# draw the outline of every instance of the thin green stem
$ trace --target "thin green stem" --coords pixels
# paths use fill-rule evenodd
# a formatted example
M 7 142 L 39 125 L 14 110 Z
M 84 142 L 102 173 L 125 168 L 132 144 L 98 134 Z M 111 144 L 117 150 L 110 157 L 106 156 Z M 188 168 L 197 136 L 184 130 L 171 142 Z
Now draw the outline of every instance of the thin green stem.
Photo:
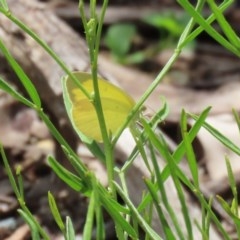
M 10 12 L 0 8 L 0 12 L 1 12 L 8 18 L 13 22 L 21 29 L 25 32 L 31 37 L 48 53 L 56 62 L 64 71 L 67 75 L 68 74 L 71 78 L 77 85 L 86 96 L 90 99 L 91 99 L 91 97 L 89 93 L 85 90 L 79 82 L 77 78 L 72 73 L 66 65 L 58 56 L 47 44 L 46 42 L 45 42 L 34 32 L 22 22 L 12 14 Z
M 201 26 L 200 26 L 194 30 L 194 31 L 189 34 L 185 40 L 185 41 L 182 42 L 183 45 L 185 45 L 192 41 L 203 31 L 204 31 L 204 28 Z M 219 10 L 223 12 L 224 11 L 231 5 L 233 1 L 232 0 L 228 1 L 230 0 L 226 0 L 219 6 Z M 212 14 L 206 19 L 206 23 L 210 25 L 210 24 L 216 19 L 214 14 Z
M 94 106 L 96 110 L 101 131 L 102 137 L 104 141 L 104 150 L 106 158 L 106 164 L 109 183 L 110 190 L 115 198 L 116 196 L 115 186 L 113 185 L 114 175 L 114 166 L 113 149 L 111 141 L 111 133 L 109 133 L 107 128 L 106 123 L 103 112 L 100 93 L 99 94 L 98 79 L 97 75 L 98 71 L 97 65 L 98 67 L 98 57 L 100 42 L 101 35 L 104 18 L 108 3 L 108 1 L 106 0 L 103 3 L 102 9 L 99 21 L 97 23 L 96 4 L 95 0 L 90 2 L 91 6 L 90 5 L 91 11 L 91 18 L 87 24 L 87 21 L 84 12 L 84 1 L 82 0 L 80 3 L 80 11 L 83 17 L 83 24 L 85 28 L 86 38 L 89 49 L 90 60 L 94 91 Z M 89 22 L 92 21 L 92 23 Z
M 59 144 L 64 146 L 72 157 L 68 159 L 70 160 L 72 165 L 75 166 L 76 163 L 79 167 L 77 168 L 79 173 L 80 177 L 84 179 L 86 176 L 87 169 L 85 165 L 81 162 L 83 161 L 79 161 L 79 157 L 77 155 L 69 145 L 63 137 L 55 127 L 54 125 L 48 117 L 43 111 L 42 109 L 36 109 L 40 118 L 42 119 L 47 126 L 51 133 L 58 142 Z M 80 169 L 80 173 L 79 171 Z
M 195 19 L 191 18 L 189 22 L 180 37 L 176 48 L 174 53 L 165 65 L 162 70 L 155 79 L 142 96 L 133 109 L 124 125 L 119 129 L 113 141 L 113 145 L 115 145 L 123 130 L 128 126 L 131 121 L 137 114 L 140 110 L 144 103 L 151 94 L 160 83 L 163 79 L 164 77 L 178 58 L 181 53 L 182 49 L 191 41 L 189 39 L 193 40 L 195 38 L 199 35 L 204 28 L 200 27 L 198 29 L 191 33 L 193 27 L 195 23 Z M 204 4 L 204 1 L 200 0 L 199 0 L 196 6 L 195 10 L 192 6 L 191 10 L 197 13 L 202 9 L 202 8 Z M 224 10 L 231 4 L 227 2 L 226 2 L 220 6 L 220 10 Z M 208 24 L 214 20 L 214 16 L 210 16 L 206 21 Z M 186 3 L 186 5 L 192 5 L 187 3 Z
M 32 222 L 37 226 L 38 230 L 42 236 L 45 240 L 50 240 L 46 233 L 35 218 L 34 217 L 26 206 L 25 204 L 24 197 L 21 193 L 22 192 L 18 187 L 14 177 L 10 166 L 7 160 L 2 144 L 0 142 L 0 153 L 2 157 L 6 171 L 8 175 L 12 188 L 18 200 L 20 206 L 25 213 L 30 217 Z
M 135 117 L 142 107 L 144 103 L 151 94 L 159 84 L 170 69 L 179 56 L 181 52 L 181 49 L 176 49 L 174 53 L 163 68 L 161 72 L 159 73 L 155 79 L 142 96 L 136 104 L 132 110 L 128 118 L 129 121 L 125 122 L 125 124 L 121 126 L 121 127 L 116 134 L 114 139 L 113 140 L 113 145 L 115 145 L 123 130 L 128 126 L 130 121 Z

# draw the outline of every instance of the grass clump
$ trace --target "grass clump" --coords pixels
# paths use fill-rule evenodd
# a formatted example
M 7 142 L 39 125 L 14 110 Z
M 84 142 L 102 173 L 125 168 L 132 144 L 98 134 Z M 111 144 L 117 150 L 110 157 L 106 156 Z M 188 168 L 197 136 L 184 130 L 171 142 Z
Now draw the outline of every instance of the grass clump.
M 125 124 L 123 124 L 114 138 L 110 137 L 105 123 L 101 100 L 101 94 L 98 87 L 97 66 L 101 33 L 108 1 L 104 0 L 100 14 L 97 14 L 95 1 L 90 1 L 90 18 L 86 19 L 85 5 L 84 1 L 80 0 L 79 9 L 86 35 L 86 39 L 89 50 L 89 54 L 94 92 L 93 98 L 102 134 L 103 142 L 101 146 L 95 141 L 84 142 L 95 156 L 101 155 L 107 170 L 109 185 L 107 189 L 101 185 L 94 174 L 90 172 L 83 162 L 61 135 L 42 108 L 41 97 L 27 75 L 13 57 L 0 38 L 0 49 L 19 79 L 28 94 L 27 98 L 17 91 L 2 78 L 0 78 L 0 88 L 7 92 L 24 105 L 35 110 L 47 126 L 52 135 L 61 146 L 67 158 L 75 170 L 74 174 L 63 167 L 54 157 L 50 156 L 48 161 L 54 172 L 69 186 L 74 190 L 80 192 L 90 200 L 83 232 L 83 239 L 92 239 L 93 226 L 96 226 L 96 239 L 105 239 L 103 215 L 104 208 L 111 217 L 115 225 L 117 239 L 190 239 L 194 239 L 193 227 L 196 225 L 203 239 L 211 239 L 210 227 L 213 223 L 224 239 L 231 239 L 213 210 L 211 205 L 212 201 L 204 198 L 199 181 L 198 167 L 192 145 L 194 139 L 201 128 L 206 128 L 210 133 L 230 150 L 240 155 L 240 149 L 206 121 L 210 108 L 207 108 L 198 116 L 182 111 L 181 118 L 181 128 L 182 140 L 174 151 L 170 151 L 162 132 L 155 131 L 158 124 L 166 118 L 169 110 L 166 102 L 160 110 L 150 120 L 145 118 L 141 113 L 144 103 L 171 68 L 186 45 L 195 39 L 204 30 L 221 45 L 236 55 L 240 57 L 239 39 L 225 18 L 223 13 L 233 2 L 225 0 L 218 6 L 212 0 L 203 1 L 199 0 L 195 6 L 184 0 L 178 0 L 179 4 L 191 18 L 182 31 L 174 52 L 166 64 L 146 90 L 133 108 Z M 16 179 L 10 167 L 1 144 L 1 153 L 8 176 L 20 206 L 19 213 L 30 227 L 33 239 L 50 239 L 47 233 L 26 206 L 21 175 L 21 171 L 18 171 Z M 148 176 L 144 178 L 146 189 L 143 193 L 138 206 L 134 205 L 129 196 L 129 190 L 125 175 L 139 154 L 143 160 L 149 172 Z M 132 127 L 132 133 L 137 145 L 127 159 L 125 165 L 120 168 L 116 167 L 113 153 L 118 139 L 130 120 L 134 121 L 137 114 L 142 127 Z M 10 12 L 6 1 L 2 0 L 0 4 L 0 12 L 12 21 L 20 28 L 32 37 L 62 68 L 78 85 L 80 89 L 85 91 L 74 75 L 50 47 L 23 23 Z M 75 231 L 70 217 L 62 218 L 53 195 L 49 192 L 48 196 L 50 211 L 65 239 L 69 240 L 75 239 Z M 235 225 L 239 237 L 239 221 L 237 192 L 230 164 L 227 159 L 229 179 L 234 198 L 230 206 L 220 197 L 218 198 L 225 211 L 229 214 Z M 186 188 L 196 196 L 202 211 L 202 219 L 191 219 L 185 193 Z M 170 177 L 176 190 L 184 225 L 180 221 L 168 199 L 168 190 L 165 184 Z M 186 176 L 179 166 L 179 162 L 185 157 L 186 156 L 191 176 Z M 161 224 L 161 233 L 157 232 L 153 225 L 155 221 L 153 217 L 155 212 Z M 217 32 L 210 24 L 216 20 L 224 34 Z M 211 11 L 206 19 L 201 12 L 206 4 Z M 187 118 L 195 118 L 195 123 L 189 130 L 187 126 Z M 161 156 L 165 161 L 165 166 L 161 169 L 157 160 Z M 117 199 L 120 194 L 123 203 L 119 204 Z M 237 124 L 239 124 L 239 118 L 235 112 Z M 116 183 L 116 178 L 120 178 L 120 182 Z M 129 46 L 125 47 L 124 52 Z

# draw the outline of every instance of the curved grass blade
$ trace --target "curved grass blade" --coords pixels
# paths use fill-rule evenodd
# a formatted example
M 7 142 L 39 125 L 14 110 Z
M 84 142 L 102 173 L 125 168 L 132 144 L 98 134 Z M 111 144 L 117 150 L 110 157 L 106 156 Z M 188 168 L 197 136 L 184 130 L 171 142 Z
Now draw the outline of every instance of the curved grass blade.
M 48 200 L 51 212 L 52 212 L 52 216 L 53 216 L 55 221 L 62 232 L 64 233 L 65 229 L 65 227 L 60 214 L 55 200 L 53 196 L 49 190 L 48 195 Z
M 26 90 L 33 103 L 39 108 L 41 108 L 41 100 L 35 87 L 31 81 L 20 66 L 12 56 L 8 50 L 5 46 L 3 42 L 0 39 L 0 48 L 5 56 L 10 65 L 17 75 L 22 84 Z
M 203 27 L 203 28 L 215 41 L 219 43 L 227 49 L 232 52 L 238 56 L 240 56 L 240 53 L 238 48 L 232 44 L 220 34 L 204 19 L 200 13 L 196 11 L 192 5 L 186 0 L 179 0 L 180 5 L 184 8 L 186 12 L 190 13 L 193 18 L 199 25 Z
M 20 94 L 11 86 L 4 80 L 0 77 L 0 88 L 6 92 L 14 98 L 27 106 L 31 108 L 34 108 L 34 104 Z
M 7 1 L 5 0 L 0 0 L 0 5 L 7 13 L 9 10 L 9 6 L 8 8 Z
M 19 209 L 18 212 L 25 221 L 26 222 L 27 222 L 31 230 L 32 240 L 40 240 L 40 237 L 37 226 L 35 224 L 27 214 L 27 212 L 26 214 L 23 210 Z
M 225 146 L 235 153 L 240 156 L 240 148 L 231 141 L 215 128 L 206 122 L 204 122 L 203 125 L 204 128 L 217 139 Z M 199 120 L 199 117 L 193 114 L 190 114 L 191 117 L 196 120 Z
M 240 50 L 240 42 L 239 38 L 233 29 L 224 16 L 217 5 L 216 5 L 214 1 L 210 0 L 207 0 L 208 3 L 212 11 L 215 15 L 218 22 L 221 27 L 222 30 L 228 39 L 234 46 Z
M 116 187 L 118 192 L 124 201 L 128 206 L 132 212 L 132 213 L 138 221 L 141 226 L 145 232 L 149 235 L 151 239 L 156 240 L 163 240 L 149 225 L 139 213 L 139 212 L 135 207 L 131 201 L 125 194 L 120 187 L 115 181 L 114 183 L 115 187 Z
M 66 219 L 66 240 L 75 240 L 75 231 L 71 220 L 70 217 L 67 216 Z
M 69 186 L 76 191 L 80 191 L 85 188 L 85 185 L 81 179 L 69 171 L 60 164 L 51 156 L 49 156 L 48 159 L 48 161 L 51 167 L 58 176 L 61 179 Z

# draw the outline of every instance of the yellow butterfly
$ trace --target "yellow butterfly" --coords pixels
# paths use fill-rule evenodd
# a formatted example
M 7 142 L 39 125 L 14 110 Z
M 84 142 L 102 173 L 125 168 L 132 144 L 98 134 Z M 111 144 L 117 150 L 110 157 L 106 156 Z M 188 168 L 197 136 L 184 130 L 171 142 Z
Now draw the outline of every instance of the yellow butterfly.
M 69 76 L 65 76 L 62 81 L 63 85 L 63 93 L 65 105 L 67 109 L 68 114 L 75 129 L 78 133 L 82 134 L 91 139 L 101 142 L 103 141 L 101 132 L 95 108 L 91 99 L 88 99 L 85 95 Z M 109 135 L 114 136 L 121 125 L 125 122 L 127 117 L 133 108 L 135 104 L 134 100 L 121 89 L 105 80 L 101 78 L 98 78 L 98 83 L 100 95 L 103 111 L 104 117 Z M 94 94 L 93 83 L 91 74 L 82 72 L 73 72 L 73 73 L 90 96 Z

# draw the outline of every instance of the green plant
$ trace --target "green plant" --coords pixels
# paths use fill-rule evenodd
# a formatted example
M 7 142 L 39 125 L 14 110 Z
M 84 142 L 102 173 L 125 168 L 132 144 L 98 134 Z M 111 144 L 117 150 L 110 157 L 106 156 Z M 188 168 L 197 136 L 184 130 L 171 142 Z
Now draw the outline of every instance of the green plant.
M 166 31 L 166 35 L 171 35 L 175 37 L 179 38 L 179 37 L 183 31 L 186 24 L 188 23 L 189 19 L 186 15 L 180 14 L 182 15 L 176 15 L 176 12 L 166 11 L 161 14 L 157 13 L 153 13 L 144 17 L 143 20 L 144 21 L 149 24 L 155 27 L 161 31 L 167 30 Z
M 133 39 L 136 34 L 136 27 L 132 24 L 126 24 L 122 23 L 120 24 L 116 24 L 112 26 L 110 26 L 104 38 L 105 43 L 111 51 L 114 57 L 115 56 L 119 60 L 125 57 L 128 53 L 130 49 L 131 45 Z
M 148 59 L 152 58 L 157 53 L 166 48 L 175 46 L 178 40 L 189 20 L 189 16 L 185 14 L 176 15 L 173 11 L 166 11 L 162 13 L 153 13 L 142 17 L 141 21 L 150 25 L 158 30 L 161 36 L 156 44 L 148 46 L 143 49 L 135 51 L 131 51 L 134 44 L 134 38 L 137 38 L 138 34 L 136 25 L 129 23 L 118 23 L 114 24 L 108 28 L 106 33 L 104 36 L 104 43 L 109 49 L 114 59 L 119 62 L 123 64 L 136 64 L 141 63 Z
M 231 5 L 232 1 L 225 0 L 218 6 L 211 0 L 207 0 L 212 12 L 206 20 L 201 14 L 205 1 L 199 1 L 195 7 L 185 0 L 178 0 L 179 4 L 190 14 L 191 18 L 181 34 L 175 51 L 170 59 L 133 108 L 127 119 L 114 138 L 110 138 L 104 119 L 97 79 L 97 65 L 101 33 L 105 12 L 107 8 L 108 1 L 104 0 L 100 16 L 96 12 L 96 4 L 94 0 L 90 1 L 90 20 L 85 17 L 84 1 L 80 1 L 79 8 L 86 34 L 86 39 L 88 44 L 94 90 L 94 95 L 90 96 L 72 73 L 45 42 L 41 39 L 9 11 L 6 1 L 0 0 L 0 12 L 31 36 L 64 70 L 94 104 L 102 131 L 103 145 L 101 146 L 95 141 L 85 142 L 89 149 L 95 156 L 100 156 L 106 165 L 109 183 L 108 189 L 104 188 L 97 180 L 95 175 L 87 169 L 83 162 L 71 148 L 52 123 L 42 108 L 41 97 L 29 78 L 12 56 L 0 39 L 0 47 L 1 51 L 17 75 L 29 96 L 24 96 L 7 83 L 4 79 L 0 78 L 0 88 L 7 92 L 20 102 L 35 110 L 48 127 L 51 133 L 62 147 L 63 151 L 75 170 L 75 173 L 69 172 L 55 159 L 51 155 L 48 159 L 50 165 L 55 173 L 69 186 L 74 190 L 80 192 L 89 198 L 89 206 L 83 234 L 85 239 L 91 239 L 94 221 L 97 229 L 97 239 L 105 239 L 102 209 L 104 208 L 109 214 L 114 222 L 118 239 L 140 239 L 139 227 L 144 231 L 144 239 L 194 239 L 193 232 L 193 221 L 190 217 L 184 191 L 184 187 L 188 188 L 197 198 L 202 208 L 202 220 L 196 222 L 203 239 L 211 239 L 209 232 L 210 224 L 214 223 L 218 230 L 225 239 L 230 239 L 228 234 L 211 208 L 211 198 L 209 201 L 204 198 L 199 184 L 198 168 L 192 146 L 193 141 L 201 127 L 205 128 L 217 139 L 229 149 L 240 155 L 240 148 L 234 144 L 216 129 L 205 122 L 211 108 L 205 109 L 199 117 L 182 111 L 181 118 L 182 141 L 177 147 L 173 153 L 169 150 L 162 133 L 155 132 L 158 123 L 165 119 L 169 110 L 166 102 L 160 110 L 149 121 L 141 115 L 141 109 L 144 103 L 172 66 L 185 46 L 194 39 L 204 30 L 223 46 L 240 57 L 239 39 L 224 17 L 223 12 Z M 20 169 L 15 179 L 1 144 L 0 146 L 1 154 L 13 189 L 19 202 L 20 208 L 19 213 L 30 226 L 32 234 L 32 239 L 51 239 L 24 203 L 23 185 Z M 147 190 L 143 195 L 139 205 L 135 206 L 129 197 L 125 174 L 132 165 L 137 155 L 141 156 L 149 172 L 149 177 L 144 179 Z M 136 128 L 133 132 L 133 136 L 136 142 L 136 147 L 128 157 L 125 164 L 120 169 L 115 166 L 113 151 L 119 137 L 130 121 L 138 114 L 142 128 Z M 65 239 L 69 240 L 75 238 L 75 233 L 70 217 L 62 220 L 54 197 L 50 192 L 48 196 L 51 212 Z M 185 225 L 185 229 L 182 228 L 174 211 L 174 206 L 169 205 L 165 182 L 170 176 L 175 186 Z M 238 213 L 236 209 L 237 201 L 235 187 L 230 166 L 227 161 L 230 182 L 234 196 L 234 201 L 230 209 L 225 202 L 219 198 L 223 207 L 233 219 L 237 229 L 239 225 Z M 154 208 L 155 208 L 163 230 L 162 237 L 153 229 L 152 225 Z M 188 178 L 178 166 L 184 155 L 186 155 L 192 178 Z M 218 21 L 225 35 L 220 34 L 210 25 L 214 20 Z M 166 161 L 166 166 L 161 170 L 157 162 L 159 155 Z M 195 123 L 189 131 L 187 128 L 187 121 L 189 117 L 196 119 Z M 117 195 L 121 196 L 123 204 L 118 204 Z M 114 181 L 118 175 L 120 183 Z M 235 112 L 236 120 L 239 125 L 239 119 Z M 148 146 L 149 154 L 144 146 Z

